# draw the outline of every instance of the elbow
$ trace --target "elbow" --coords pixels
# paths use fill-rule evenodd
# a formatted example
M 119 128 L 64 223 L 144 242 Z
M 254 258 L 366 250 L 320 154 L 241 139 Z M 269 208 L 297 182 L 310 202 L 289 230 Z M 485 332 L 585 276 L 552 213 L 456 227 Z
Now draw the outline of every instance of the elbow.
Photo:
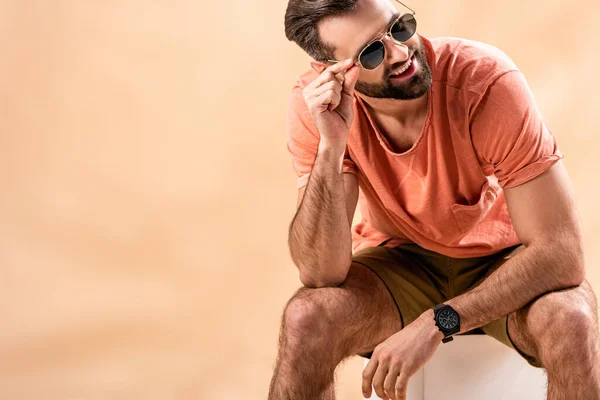
M 569 288 L 578 286 L 582 284 L 585 280 L 585 269 L 582 264 L 581 266 L 574 266 L 568 271 L 564 272 L 563 276 L 564 276 L 563 284 L 564 288 Z
M 569 244 L 569 248 L 567 252 L 571 261 L 568 266 L 569 270 L 567 273 L 571 281 L 572 286 L 576 286 L 580 285 L 584 282 L 585 278 L 585 266 L 583 246 L 583 242 L 582 238 L 578 236 L 574 238 Z
M 585 279 L 585 267 L 583 247 L 583 242 L 580 237 L 573 237 L 568 240 L 562 239 L 560 243 L 556 243 L 552 246 L 553 250 L 551 254 L 553 254 L 552 258 L 560 264 L 560 280 L 565 287 L 572 287 L 581 285 Z
M 341 285 L 346 279 L 350 267 L 349 263 L 347 267 L 339 268 L 339 270 L 334 272 L 325 273 L 307 272 L 305 268 L 299 268 L 299 277 L 301 282 L 304 287 L 311 288 L 336 287 Z M 323 271 L 328 270 L 325 268 L 320 268 L 316 271 Z
M 337 287 L 343 283 L 345 279 L 336 279 L 334 278 L 330 279 L 320 278 L 316 278 L 304 276 L 300 273 L 300 279 L 304 287 L 311 288 Z
M 582 284 L 585 280 L 585 266 L 583 260 L 582 261 L 577 263 L 573 264 L 569 275 L 570 281 L 570 285 L 573 286 L 578 286 Z

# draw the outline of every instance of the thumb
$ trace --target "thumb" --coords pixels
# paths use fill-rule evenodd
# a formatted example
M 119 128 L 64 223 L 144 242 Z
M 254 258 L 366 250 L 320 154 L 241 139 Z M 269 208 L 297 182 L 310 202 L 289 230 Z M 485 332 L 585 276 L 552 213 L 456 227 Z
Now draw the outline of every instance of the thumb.
M 354 65 L 345 72 L 343 86 L 342 91 L 352 96 L 354 93 L 354 87 L 358 77 L 360 71 L 360 67 Z

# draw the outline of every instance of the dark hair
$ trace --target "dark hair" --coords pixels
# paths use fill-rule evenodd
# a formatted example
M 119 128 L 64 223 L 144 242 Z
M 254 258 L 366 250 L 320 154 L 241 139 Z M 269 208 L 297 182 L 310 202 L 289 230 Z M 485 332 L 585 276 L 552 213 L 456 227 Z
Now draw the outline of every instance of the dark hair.
M 285 34 L 288 40 L 293 41 L 315 60 L 324 61 L 333 58 L 333 53 L 334 49 L 329 45 L 323 43 L 318 33 L 317 24 L 326 18 L 344 15 L 356 10 L 358 0 L 289 0 L 285 15 Z

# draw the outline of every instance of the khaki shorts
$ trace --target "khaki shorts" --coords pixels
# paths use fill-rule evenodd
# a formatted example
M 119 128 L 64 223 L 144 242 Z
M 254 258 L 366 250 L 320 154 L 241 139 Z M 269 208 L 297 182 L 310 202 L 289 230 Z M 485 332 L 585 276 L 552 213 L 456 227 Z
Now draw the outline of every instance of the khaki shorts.
M 369 268 L 384 282 L 393 297 L 401 316 L 403 327 L 407 326 L 426 310 L 474 288 L 499 266 L 516 253 L 524 249 L 524 245 L 517 245 L 488 256 L 468 258 L 452 258 L 423 248 L 413 243 L 390 248 L 382 246 L 366 248 L 354 254 L 353 261 Z M 530 365 L 540 368 L 541 364 L 534 358 L 517 349 L 508 334 L 507 317 L 506 316 L 463 334 L 487 334 L 518 352 Z M 358 355 L 370 358 L 373 352 Z

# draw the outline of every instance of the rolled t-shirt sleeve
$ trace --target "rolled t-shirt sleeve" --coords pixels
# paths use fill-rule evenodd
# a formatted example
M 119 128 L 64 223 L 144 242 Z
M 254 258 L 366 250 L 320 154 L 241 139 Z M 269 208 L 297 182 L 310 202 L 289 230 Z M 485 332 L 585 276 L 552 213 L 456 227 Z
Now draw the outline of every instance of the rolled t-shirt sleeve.
M 532 94 L 522 73 L 516 69 L 502 75 L 492 83 L 474 108 L 470 122 L 471 134 L 474 148 L 481 162 L 492 167 L 499 184 L 503 189 L 520 185 L 536 177 L 564 156 L 559 150 L 557 140 L 543 121 Z
M 290 97 L 286 122 L 287 147 L 292 156 L 292 166 L 297 176 L 297 188 L 299 189 L 306 185 L 313 167 L 317 152 L 320 139 L 319 133 L 305 102 L 301 86 L 295 86 Z M 349 156 L 348 150 L 346 149 L 343 162 L 343 173 L 347 172 L 356 174 L 356 166 Z

